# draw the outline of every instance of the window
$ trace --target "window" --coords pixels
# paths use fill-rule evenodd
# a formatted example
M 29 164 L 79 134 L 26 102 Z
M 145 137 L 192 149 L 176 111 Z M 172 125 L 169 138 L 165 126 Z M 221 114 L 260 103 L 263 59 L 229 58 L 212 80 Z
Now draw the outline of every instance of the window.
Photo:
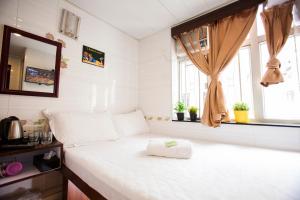
M 264 116 L 267 119 L 278 119 L 295 120 L 300 119 L 300 94 L 299 67 L 297 54 L 299 58 L 300 51 L 299 46 L 300 36 L 291 35 L 288 39 L 284 47 L 281 51 L 278 57 L 281 62 L 281 71 L 284 77 L 285 82 L 274 86 L 274 87 L 263 88 L 263 92 Z M 268 59 L 267 46 L 265 42 L 261 42 L 259 48 L 260 46 L 261 67 L 264 74 L 265 71 L 264 66 Z
M 253 121 L 264 122 L 300 122 L 300 35 L 298 30 L 300 27 L 295 27 L 278 57 L 281 62 L 281 71 L 284 77 L 285 82 L 265 88 L 260 85 L 260 80 L 266 69 L 266 64 L 269 58 L 267 47 L 265 40 L 264 30 L 260 15 L 262 8 L 259 8 L 256 20 L 246 39 L 237 54 L 222 73 L 220 78 L 222 82 L 227 107 L 230 112 L 230 117 L 233 118 L 233 114 L 232 107 L 235 102 L 242 101 L 247 103 L 250 108 L 249 116 Z M 179 74 L 173 78 L 173 92 L 177 92 L 177 95 L 173 95 L 173 103 L 175 104 L 179 101 L 183 101 L 187 107 L 196 106 L 200 108 L 198 114 L 202 115 L 208 83 L 208 79 L 206 75 L 199 71 L 187 57 L 183 56 L 182 53 L 177 57 L 178 63 L 175 72 Z
M 197 105 L 202 105 L 204 104 L 207 88 L 207 76 L 195 67 L 192 63 L 192 62 L 187 59 L 184 59 L 179 62 L 179 90 L 180 98 L 179 96 L 180 101 L 183 101 L 186 105 L 188 107 L 195 105 L 196 106 L 200 108 L 198 112 L 198 115 L 203 113 L 203 106 L 199 106 Z

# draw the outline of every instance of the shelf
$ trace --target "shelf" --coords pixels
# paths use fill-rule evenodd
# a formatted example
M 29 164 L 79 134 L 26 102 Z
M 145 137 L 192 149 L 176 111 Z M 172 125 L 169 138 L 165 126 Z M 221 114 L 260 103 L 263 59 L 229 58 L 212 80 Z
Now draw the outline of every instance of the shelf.
M 23 166 L 23 171 L 19 174 L 15 176 L 11 176 L 3 178 L 0 178 L 0 187 L 15 183 L 38 176 L 53 172 L 53 171 L 60 170 L 61 166 L 63 149 L 63 144 L 59 142 L 55 139 L 51 144 L 43 145 L 45 144 L 40 144 L 35 146 L 31 148 L 21 149 L 5 150 L 0 148 L 0 162 L 3 161 L 14 160 L 14 159 L 19 161 L 22 162 Z M 33 157 L 36 155 L 42 154 L 49 151 L 49 150 L 53 150 L 56 151 L 56 155 L 59 157 L 60 161 L 60 166 L 57 168 L 49 170 L 44 172 L 40 172 L 33 164 Z
M 1 147 L 0 150 L 0 157 L 9 156 L 13 155 L 26 153 L 31 152 L 37 151 L 41 150 L 46 149 L 57 147 L 61 147 L 64 145 L 56 140 L 50 144 L 44 145 L 46 144 L 39 144 L 31 148 L 24 149 L 8 150 L 1 150 Z
M 48 173 L 49 173 L 56 170 L 60 168 L 61 167 L 57 168 L 47 171 L 43 172 L 41 172 L 31 163 L 23 163 L 23 170 L 20 174 L 13 176 L 2 178 L 0 178 L 0 187 L 14 183 L 21 181 L 41 175 Z
M 241 123 L 239 123 L 232 121 L 228 122 L 222 122 L 221 124 L 235 125 L 239 125 L 256 126 L 264 126 L 281 127 L 298 128 L 300 128 L 300 124 L 289 124 L 273 123 L 257 122 Z M 174 119 L 171 121 L 176 122 L 184 122 L 195 123 L 199 123 L 202 121 L 198 119 L 197 121 L 191 121 L 187 119 L 183 120 L 184 121 L 180 121 L 178 120 Z

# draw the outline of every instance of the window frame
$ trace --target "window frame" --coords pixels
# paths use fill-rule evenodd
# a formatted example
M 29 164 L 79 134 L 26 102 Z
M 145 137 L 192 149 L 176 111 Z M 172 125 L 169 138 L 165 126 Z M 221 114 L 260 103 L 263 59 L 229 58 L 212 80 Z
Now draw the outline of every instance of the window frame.
M 261 67 L 260 63 L 261 59 L 260 52 L 260 46 L 259 48 L 260 43 L 265 42 L 266 42 L 266 37 L 267 36 L 263 35 L 258 36 L 257 33 L 258 33 L 257 28 L 257 18 L 256 18 L 251 29 L 249 33 L 250 35 L 249 39 L 245 40 L 241 47 L 241 48 L 245 46 L 250 46 L 251 52 L 251 63 L 252 71 L 251 69 L 252 77 L 253 99 L 255 120 L 251 120 L 254 122 L 269 123 L 299 124 L 300 123 L 300 119 L 296 120 L 278 119 L 274 119 L 270 118 L 268 119 L 264 118 L 264 99 L 263 88 L 260 84 L 261 79 L 262 75 Z M 296 35 L 300 35 L 300 25 L 296 26 L 294 26 L 291 30 L 289 37 L 291 37 L 291 36 L 295 38 Z M 300 64 L 297 60 L 298 69 Z M 300 49 L 299 52 L 297 53 L 300 53 Z
M 262 75 L 261 64 L 260 47 L 260 43 L 266 42 L 266 37 L 263 35 L 258 36 L 257 18 L 256 18 L 251 29 L 249 33 L 249 37 L 243 43 L 240 49 L 249 46 L 250 48 L 251 75 L 251 77 L 253 94 L 252 98 L 254 107 L 254 118 L 250 124 L 269 124 L 273 125 L 280 124 L 280 125 L 285 124 L 300 124 L 300 119 L 293 120 L 281 119 L 268 119 L 264 118 L 264 99 L 263 88 L 260 83 Z M 178 101 L 182 101 L 181 96 L 181 69 L 181 62 L 186 62 L 188 56 L 184 56 L 186 57 L 177 58 L 178 76 L 177 74 L 178 82 L 178 91 Z M 294 37 L 300 35 L 300 25 L 294 26 L 291 30 L 289 37 Z M 201 87 L 199 87 L 199 104 L 197 105 L 199 108 L 199 113 L 200 115 L 201 103 Z M 297 57 L 298 72 L 298 76 L 300 76 L 299 68 L 300 62 Z M 199 74 L 199 85 L 201 84 L 200 73 Z M 207 83 L 209 83 L 209 77 L 207 77 Z M 300 54 L 300 49 L 296 52 Z M 241 81 L 240 77 L 239 79 L 240 83 Z M 206 85 L 206 89 L 209 87 Z M 200 119 L 201 121 L 201 117 L 199 115 Z

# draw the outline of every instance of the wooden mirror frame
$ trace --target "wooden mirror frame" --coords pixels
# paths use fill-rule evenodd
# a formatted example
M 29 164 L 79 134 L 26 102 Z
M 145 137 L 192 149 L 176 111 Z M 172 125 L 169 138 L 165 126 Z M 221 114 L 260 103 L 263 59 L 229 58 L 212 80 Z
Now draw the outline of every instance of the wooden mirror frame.
M 30 96 L 51 97 L 55 97 L 57 98 L 59 94 L 59 86 L 60 68 L 61 56 L 62 44 L 56 41 L 51 40 L 22 30 L 5 25 L 4 26 L 3 36 L 2 49 L 0 69 L 0 94 L 23 95 Z M 54 82 L 53 89 L 54 87 L 53 93 L 41 92 L 31 91 L 13 90 L 9 90 L 6 86 L 7 79 L 6 74 L 8 67 L 9 50 L 10 46 L 11 34 L 14 34 L 12 33 L 16 33 L 28 38 L 52 45 L 56 47 L 56 56 L 55 67 Z

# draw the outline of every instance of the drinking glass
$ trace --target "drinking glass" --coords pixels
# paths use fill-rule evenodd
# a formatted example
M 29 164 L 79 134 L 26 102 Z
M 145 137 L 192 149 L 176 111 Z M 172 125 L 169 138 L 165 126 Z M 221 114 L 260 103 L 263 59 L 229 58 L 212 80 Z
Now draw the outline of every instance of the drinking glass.
M 32 132 L 28 134 L 28 138 L 29 144 L 34 145 L 40 144 L 39 143 L 40 133 L 39 131 L 36 131 Z
M 51 131 L 43 131 L 41 135 L 41 144 L 51 144 L 52 142 L 52 138 L 53 136 Z

